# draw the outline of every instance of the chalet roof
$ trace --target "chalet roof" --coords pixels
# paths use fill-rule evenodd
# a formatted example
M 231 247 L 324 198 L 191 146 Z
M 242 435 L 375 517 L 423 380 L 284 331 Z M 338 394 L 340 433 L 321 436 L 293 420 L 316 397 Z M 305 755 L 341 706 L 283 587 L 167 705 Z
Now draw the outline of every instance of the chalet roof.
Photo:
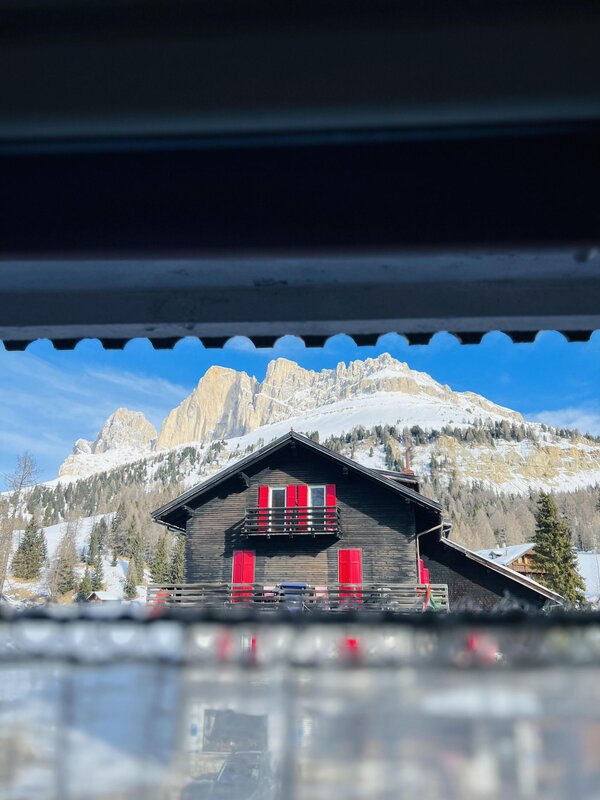
M 228 479 L 243 472 L 246 468 L 264 459 L 293 442 L 322 455 L 375 482 L 417 504 L 441 514 L 441 507 L 439 503 L 373 469 L 364 466 L 322 445 L 295 431 L 290 431 L 252 454 L 233 463 L 153 512 L 151 516 L 154 521 L 182 531 L 185 531 L 186 506 Z
M 86 598 L 89 602 L 90 599 L 95 598 L 104 602 L 120 602 L 122 598 L 115 594 L 107 591 L 98 590 L 93 592 Z
M 559 604 L 564 603 L 564 598 L 559 594 L 553 591 L 534 580 L 517 572 L 509 567 L 492 560 L 478 552 L 473 551 L 449 539 L 442 539 L 442 544 L 460 552 L 466 557 L 471 559 L 496 572 L 534 591 Z
M 578 572 L 584 580 L 585 588 L 585 595 L 587 600 L 594 603 L 600 601 L 600 554 L 592 552 L 576 552 Z M 524 554 L 533 550 L 535 546 L 534 541 L 522 544 L 499 548 L 495 548 L 478 551 L 479 555 L 492 560 L 496 563 L 508 566 Z M 496 551 L 501 552 L 501 555 L 493 556 Z
M 516 560 L 534 548 L 534 542 L 523 543 L 523 544 L 504 546 L 497 546 L 493 548 L 477 551 L 479 555 L 491 560 L 498 564 L 508 566 Z

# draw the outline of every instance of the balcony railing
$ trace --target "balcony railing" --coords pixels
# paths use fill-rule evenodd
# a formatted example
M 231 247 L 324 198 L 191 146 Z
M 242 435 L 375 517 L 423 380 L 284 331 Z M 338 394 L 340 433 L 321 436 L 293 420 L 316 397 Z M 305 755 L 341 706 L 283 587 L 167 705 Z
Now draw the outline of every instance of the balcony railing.
M 293 536 L 341 535 L 340 510 L 337 506 L 310 506 L 306 507 L 249 508 L 247 508 L 243 528 L 243 533 L 248 536 L 259 536 L 269 538 L 273 536 Z
M 411 612 L 429 610 L 449 611 L 448 588 L 446 584 L 362 584 L 358 585 L 342 584 L 332 584 L 325 586 L 307 586 L 280 583 L 273 585 L 217 583 L 188 583 L 176 585 L 152 584 L 148 586 L 147 597 L 149 603 L 182 606 L 193 606 L 206 608 L 249 607 L 264 611 L 282 610 L 312 612 L 325 611 L 336 612 L 349 610 Z

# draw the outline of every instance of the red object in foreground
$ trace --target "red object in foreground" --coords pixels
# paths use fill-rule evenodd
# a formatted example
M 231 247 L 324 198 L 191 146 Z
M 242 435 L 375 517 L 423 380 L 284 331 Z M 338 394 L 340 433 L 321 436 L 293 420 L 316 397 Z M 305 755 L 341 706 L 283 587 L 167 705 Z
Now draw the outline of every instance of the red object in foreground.
M 358 654 L 359 648 L 359 642 L 357 638 L 353 637 L 347 637 L 345 640 L 345 644 L 346 650 L 354 654 Z
M 235 586 L 238 584 L 244 588 L 234 588 L 232 591 L 232 602 L 239 602 L 246 598 L 251 598 L 252 594 L 252 584 L 254 583 L 255 571 L 255 552 L 247 550 L 234 551 L 233 558 L 233 565 L 232 582 Z
M 166 603 L 170 596 L 170 593 L 167 591 L 162 589 L 158 592 L 157 592 L 151 604 L 152 608 L 153 606 L 150 616 L 160 616 L 162 612 L 162 608 Z

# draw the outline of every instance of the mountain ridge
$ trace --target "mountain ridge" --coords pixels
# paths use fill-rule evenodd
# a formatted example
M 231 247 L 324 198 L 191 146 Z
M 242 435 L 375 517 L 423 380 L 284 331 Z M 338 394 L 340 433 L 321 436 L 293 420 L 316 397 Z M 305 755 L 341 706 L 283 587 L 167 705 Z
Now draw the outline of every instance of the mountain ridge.
M 261 429 L 286 422 L 310 429 L 308 417 L 341 414 L 345 411 L 353 412 L 356 424 L 376 424 L 385 418 L 386 422 L 424 425 L 430 428 L 449 423 L 471 425 L 478 420 L 503 419 L 523 423 L 523 417 L 517 412 L 500 406 L 473 392 L 456 392 L 386 353 L 374 358 L 338 364 L 334 369 L 307 370 L 290 360 L 282 358 L 271 361 L 262 382 L 244 372 L 218 366 L 210 367 L 187 398 L 169 413 L 158 433 L 141 412 L 119 409 L 107 420 L 95 441 L 78 439 L 72 453 L 61 466 L 58 477 L 80 477 L 144 455 L 177 447 L 245 436 Z M 373 407 L 365 410 L 365 401 Z

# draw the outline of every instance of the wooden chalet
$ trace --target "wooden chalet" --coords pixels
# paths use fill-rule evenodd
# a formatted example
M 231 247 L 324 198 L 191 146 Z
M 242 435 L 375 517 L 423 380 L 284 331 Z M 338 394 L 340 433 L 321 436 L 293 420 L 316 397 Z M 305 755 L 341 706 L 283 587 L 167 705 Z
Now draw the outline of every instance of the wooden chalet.
M 429 608 L 442 610 L 475 606 L 489 610 L 508 597 L 531 608 L 561 601 L 559 596 L 506 567 L 494 563 L 450 540 L 439 503 L 420 493 L 417 479 L 410 469 L 399 473 L 367 468 L 293 431 L 228 467 L 152 513 L 152 520 L 186 536 L 186 584 L 174 586 L 149 586 L 149 601 L 205 605 L 251 604 L 267 610 L 282 606 L 298 610 L 324 609 L 333 611 L 350 607 L 408 611 Z

